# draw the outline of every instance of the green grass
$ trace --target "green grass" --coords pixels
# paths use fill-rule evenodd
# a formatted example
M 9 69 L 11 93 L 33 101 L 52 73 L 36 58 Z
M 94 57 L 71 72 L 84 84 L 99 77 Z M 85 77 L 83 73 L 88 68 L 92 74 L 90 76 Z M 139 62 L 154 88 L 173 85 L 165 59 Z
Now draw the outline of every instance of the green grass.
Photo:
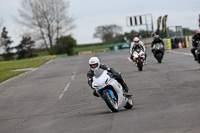
M 92 46 L 94 45 L 88 46 L 80 46 L 80 45 L 77 47 L 75 49 L 76 52 L 87 51 L 97 51 L 99 48 L 100 50 L 105 49 L 107 51 L 109 51 L 109 46 L 113 45 L 111 44 L 108 44 L 104 45 L 96 45 Z
M 13 70 L 27 68 L 34 68 L 38 67 L 42 65 L 51 59 L 56 58 L 56 56 L 41 56 L 43 57 L 39 57 L 28 59 L 20 60 L 6 61 L 0 62 L 0 83 L 8 79 L 18 75 L 25 72 L 27 71 L 11 71 Z
M 37 57 L 44 56 L 48 56 L 49 55 L 48 51 L 43 51 L 39 52 L 35 52 L 32 54 L 37 54 L 39 56 Z
M 26 71 L 10 71 L 13 70 L 27 68 L 35 68 L 42 65 L 46 62 L 53 58 L 65 56 L 67 56 L 67 54 L 58 55 L 54 56 L 49 56 L 47 51 L 33 52 L 38 55 L 38 57 L 29 59 L 17 60 L 9 61 L 1 61 L 2 60 L 2 56 L 0 56 L 0 83 L 8 79 L 18 75 L 25 72 Z M 116 44 L 98 44 L 94 45 L 84 46 L 78 45 L 75 49 L 75 51 L 78 53 L 82 51 L 90 51 L 101 52 L 105 50 L 106 51 L 110 51 L 109 46 L 114 45 L 118 45 Z

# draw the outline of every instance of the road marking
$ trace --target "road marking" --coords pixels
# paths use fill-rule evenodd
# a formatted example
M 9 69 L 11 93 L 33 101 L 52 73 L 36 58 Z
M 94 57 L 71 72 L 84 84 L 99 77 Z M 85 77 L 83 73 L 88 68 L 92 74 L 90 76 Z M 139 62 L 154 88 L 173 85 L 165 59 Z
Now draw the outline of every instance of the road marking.
M 73 74 L 69 82 L 68 84 L 67 82 L 67 84 L 63 91 L 59 96 L 59 100 L 62 99 L 63 96 L 68 89 L 70 85 L 72 80 L 74 80 L 74 79 L 76 75 L 77 71 L 75 72 L 73 72 Z
M 70 83 L 68 83 L 63 91 L 64 94 L 68 89 L 68 88 L 70 85 Z
M 64 93 L 62 93 L 59 97 L 60 100 L 62 97 L 63 97 Z
M 74 80 L 75 76 L 74 74 L 71 78 L 71 80 Z
M 38 67 L 32 70 L 33 71 L 34 71 L 38 69 Z
M 50 60 L 44 64 L 50 64 L 48 63 L 52 62 L 53 59 Z
M 127 57 L 127 59 L 131 62 L 133 61 L 129 58 L 131 57 Z

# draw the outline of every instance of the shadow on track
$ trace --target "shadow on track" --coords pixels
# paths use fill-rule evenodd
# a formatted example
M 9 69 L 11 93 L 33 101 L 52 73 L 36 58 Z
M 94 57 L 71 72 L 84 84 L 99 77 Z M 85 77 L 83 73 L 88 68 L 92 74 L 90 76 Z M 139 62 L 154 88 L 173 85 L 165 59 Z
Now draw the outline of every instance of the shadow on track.
M 125 109 L 121 109 L 117 112 L 114 113 L 106 109 L 103 111 L 101 111 L 97 110 L 99 111 L 95 110 L 91 110 L 90 112 L 86 112 L 79 114 L 82 116 L 92 116 L 105 115 L 120 114 L 121 113 L 130 112 L 135 110 L 134 106 L 132 109 L 127 109 L 129 110 Z

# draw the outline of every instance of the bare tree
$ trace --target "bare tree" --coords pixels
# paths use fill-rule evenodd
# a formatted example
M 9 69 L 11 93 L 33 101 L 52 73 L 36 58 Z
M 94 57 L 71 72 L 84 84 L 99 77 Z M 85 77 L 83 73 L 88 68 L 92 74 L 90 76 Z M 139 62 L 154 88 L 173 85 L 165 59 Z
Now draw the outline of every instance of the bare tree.
M 1 30 L 3 26 L 4 21 L 1 17 L 0 22 L 0 30 Z
M 55 43 L 56 38 L 58 38 L 71 30 L 76 27 L 73 24 L 73 19 L 67 15 L 67 8 L 69 8 L 69 2 L 64 2 L 64 0 L 22 0 L 21 3 L 21 9 L 17 10 L 19 11 L 20 19 L 16 19 L 17 21 L 18 22 L 29 29 L 33 37 L 37 40 L 43 40 L 43 43 L 50 54 L 54 54 L 54 51 L 53 46 Z
M 1 17 L 0 22 L 0 31 L 3 31 L 3 27 L 2 29 L 4 21 Z M 2 45 L 2 36 L 0 36 L 0 48 Z
M 113 42 L 113 40 L 116 36 L 120 34 L 121 31 L 122 33 L 122 27 L 115 24 L 110 25 L 100 26 L 99 26 L 95 28 L 95 33 L 93 35 L 94 38 L 100 38 L 103 42 L 104 43 L 108 43 Z

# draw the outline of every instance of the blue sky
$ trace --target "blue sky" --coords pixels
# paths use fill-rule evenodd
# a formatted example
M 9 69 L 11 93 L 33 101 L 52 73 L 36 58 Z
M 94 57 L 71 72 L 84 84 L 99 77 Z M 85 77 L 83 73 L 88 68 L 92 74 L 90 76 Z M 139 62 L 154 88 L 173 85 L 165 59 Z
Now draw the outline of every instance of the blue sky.
M 74 18 L 74 22 L 77 27 L 72 31 L 73 37 L 77 40 L 78 44 L 101 42 L 101 40 L 92 38 L 97 26 L 115 24 L 122 26 L 124 32 L 128 32 L 132 30 L 144 29 L 145 31 L 145 26 L 133 27 L 127 27 L 126 22 L 126 16 L 132 16 L 144 14 L 153 14 L 154 30 L 156 30 L 157 22 L 157 18 L 160 16 L 168 15 L 167 22 L 167 26 L 173 26 L 182 25 L 183 27 L 187 27 L 193 29 L 198 29 L 198 22 L 200 11 L 199 4 L 199 0 L 175 0 L 171 1 L 161 0 L 70 0 L 70 6 L 68 10 L 68 14 Z M 11 36 L 14 41 L 13 45 L 18 45 L 21 39 L 21 38 L 18 34 L 22 32 L 21 27 L 14 21 L 12 16 L 18 17 L 18 10 L 20 7 L 20 0 L 1 0 L 0 9 L 0 18 L 3 18 L 5 21 L 4 26 L 6 26 L 10 36 Z

